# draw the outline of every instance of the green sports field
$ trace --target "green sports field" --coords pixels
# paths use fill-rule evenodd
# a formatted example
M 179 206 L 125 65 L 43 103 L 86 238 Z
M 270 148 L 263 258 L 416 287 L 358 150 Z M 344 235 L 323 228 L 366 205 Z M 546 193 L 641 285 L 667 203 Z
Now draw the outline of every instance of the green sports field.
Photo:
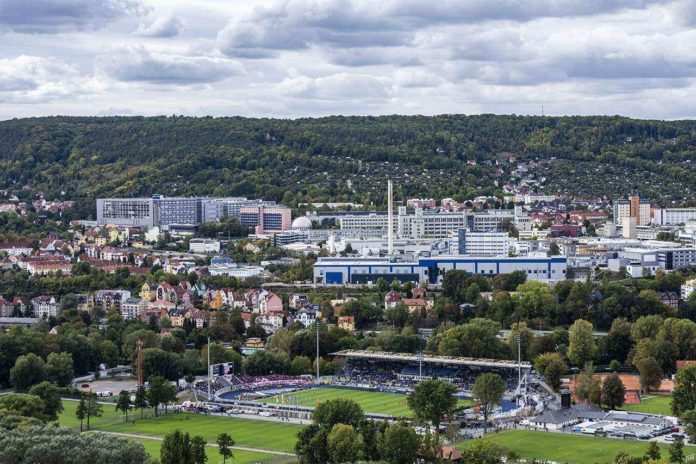
M 365 412 L 377 414 L 383 414 L 401 417 L 412 417 L 412 411 L 407 407 L 406 395 L 402 394 L 359 390 L 340 388 L 323 387 L 309 389 L 263 399 L 262 402 L 278 404 L 294 404 L 309 407 L 314 407 L 325 401 L 340 398 L 351 399 L 360 405 Z M 472 402 L 460 400 L 459 406 L 470 406 Z
M 548 432 L 541 432 L 521 430 L 513 430 L 488 435 L 484 439 L 500 445 L 526 459 L 542 459 L 573 464 L 595 464 L 612 463 L 616 455 L 622 451 L 635 456 L 642 456 L 648 448 L 648 443 L 639 441 L 592 437 Z M 696 448 L 687 447 L 684 452 L 688 456 L 692 455 L 696 456 Z M 668 458 L 668 447 L 661 444 L 662 456 Z M 473 441 L 466 441 L 457 445 L 461 450 L 470 445 Z
M 647 413 L 651 414 L 672 415 L 671 406 L 672 397 L 667 395 L 657 395 L 653 396 L 647 396 L 643 397 L 641 403 L 639 404 L 624 405 L 623 409 L 630 411 Z
M 241 450 L 233 450 L 233 458 L 226 462 L 236 464 L 275 464 L 294 463 L 297 459 L 289 457 L 276 456 L 264 453 L 259 453 Z M 132 440 L 143 444 L 147 453 L 153 457 L 159 459 L 161 442 L 157 440 L 145 439 Z M 206 450 L 206 454 L 208 458 L 207 464 L 222 464 L 223 461 L 216 447 L 210 446 Z
M 113 406 L 104 405 L 102 417 L 91 420 L 91 430 L 98 431 L 143 435 L 143 439 L 136 439 L 145 445 L 148 452 L 156 456 L 159 452 L 159 442 L 155 440 L 148 440 L 147 437 L 156 437 L 161 438 L 168 433 L 177 429 L 204 437 L 208 443 L 214 443 L 218 434 L 225 432 L 232 436 L 237 446 L 290 453 L 294 453 L 294 446 L 298 432 L 302 427 L 298 425 L 275 422 L 183 413 L 140 419 L 140 412 L 136 411 L 128 416 L 136 421 L 125 423 L 121 414 L 116 412 Z M 236 462 L 251 462 L 274 463 L 294 462 L 293 458 L 266 453 L 235 450 Z M 59 418 L 60 425 L 79 430 L 79 422 L 75 417 L 77 402 L 64 401 L 64 409 Z M 211 458 L 217 455 L 216 448 L 210 448 L 209 456 L 212 463 L 218 462 Z M 149 410 L 145 412 L 151 414 Z

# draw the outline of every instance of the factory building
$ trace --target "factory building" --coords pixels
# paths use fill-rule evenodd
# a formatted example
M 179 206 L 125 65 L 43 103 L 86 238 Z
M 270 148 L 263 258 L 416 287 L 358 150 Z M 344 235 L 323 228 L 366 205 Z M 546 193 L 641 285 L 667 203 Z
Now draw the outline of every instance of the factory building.
M 318 284 L 338 285 L 345 284 L 371 284 L 382 278 L 389 282 L 395 279 L 404 282 L 441 284 L 444 274 L 450 270 L 462 270 L 470 273 L 491 276 L 519 271 L 525 272 L 529 280 L 554 281 L 566 279 L 567 259 L 561 256 L 545 257 L 485 257 L 463 256 L 437 256 L 410 261 L 400 262 L 384 258 L 319 258 L 314 267 L 314 282 Z
M 657 208 L 653 210 L 653 214 L 652 223 L 655 225 L 676 225 L 687 224 L 689 221 L 696 220 L 696 208 Z
M 148 228 L 159 227 L 166 229 L 177 226 L 186 226 L 193 227 L 208 222 L 214 222 L 229 217 L 238 218 L 242 224 L 255 229 L 257 233 L 284 231 L 290 227 L 291 213 L 289 208 L 275 203 L 261 200 L 250 200 L 241 197 L 219 198 L 195 197 L 166 197 L 157 195 L 150 198 L 117 198 L 97 199 L 97 224 Z

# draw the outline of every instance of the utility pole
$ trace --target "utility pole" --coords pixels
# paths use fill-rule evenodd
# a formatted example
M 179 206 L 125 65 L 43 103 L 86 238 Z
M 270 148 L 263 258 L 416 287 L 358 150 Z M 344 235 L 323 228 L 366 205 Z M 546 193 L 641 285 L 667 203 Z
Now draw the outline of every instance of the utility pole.
M 138 387 L 144 387 L 144 362 L 143 347 L 143 343 L 142 339 L 138 339 L 136 343 L 137 351 L 136 365 L 137 375 L 137 379 Z
M 320 382 L 320 356 L 319 333 L 320 321 L 317 317 L 316 322 L 316 381 L 318 385 Z
M 210 366 L 210 337 L 208 337 L 207 351 L 207 355 L 208 377 L 208 401 L 211 401 L 211 378 L 212 374 Z

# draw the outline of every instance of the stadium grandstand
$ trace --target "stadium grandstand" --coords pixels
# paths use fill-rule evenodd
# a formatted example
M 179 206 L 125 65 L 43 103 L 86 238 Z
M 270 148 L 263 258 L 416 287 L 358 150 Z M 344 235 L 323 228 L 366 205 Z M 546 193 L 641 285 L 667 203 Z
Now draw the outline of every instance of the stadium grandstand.
M 498 374 L 506 381 L 508 394 L 512 396 L 520 394 L 527 382 L 532 369 L 531 363 L 514 361 L 418 354 L 369 351 L 365 350 L 345 350 L 331 354 L 345 360 L 343 371 L 333 379 L 335 384 L 370 389 L 408 393 L 417 382 L 426 379 L 438 379 L 450 382 L 458 387 L 460 396 L 469 397 L 476 377 L 484 372 L 493 372 Z

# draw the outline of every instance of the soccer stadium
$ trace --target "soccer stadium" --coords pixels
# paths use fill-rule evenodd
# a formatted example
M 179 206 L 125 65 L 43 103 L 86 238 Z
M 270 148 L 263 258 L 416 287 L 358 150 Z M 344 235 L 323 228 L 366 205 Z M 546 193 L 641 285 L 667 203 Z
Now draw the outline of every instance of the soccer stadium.
M 517 414 L 523 409 L 534 411 L 542 409 L 545 403 L 553 399 L 552 395 L 535 374 L 529 362 L 454 357 L 420 354 L 397 353 L 353 350 L 345 350 L 331 354 L 342 361 L 343 369 L 334 376 L 317 379 L 309 375 L 299 376 L 278 375 L 252 376 L 229 373 L 213 376 L 211 390 L 214 401 L 243 407 L 252 406 L 265 408 L 266 413 L 291 410 L 305 413 L 312 410 L 319 402 L 339 397 L 355 399 L 367 413 L 382 417 L 405 417 L 410 415 L 406 402 L 406 397 L 419 381 L 427 379 L 440 379 L 451 383 L 457 387 L 457 396 L 460 400 L 460 406 L 471 406 L 471 391 L 476 378 L 482 373 L 491 372 L 497 373 L 506 381 L 507 389 L 498 414 Z M 207 388 L 207 382 L 201 382 L 197 385 L 202 394 Z

